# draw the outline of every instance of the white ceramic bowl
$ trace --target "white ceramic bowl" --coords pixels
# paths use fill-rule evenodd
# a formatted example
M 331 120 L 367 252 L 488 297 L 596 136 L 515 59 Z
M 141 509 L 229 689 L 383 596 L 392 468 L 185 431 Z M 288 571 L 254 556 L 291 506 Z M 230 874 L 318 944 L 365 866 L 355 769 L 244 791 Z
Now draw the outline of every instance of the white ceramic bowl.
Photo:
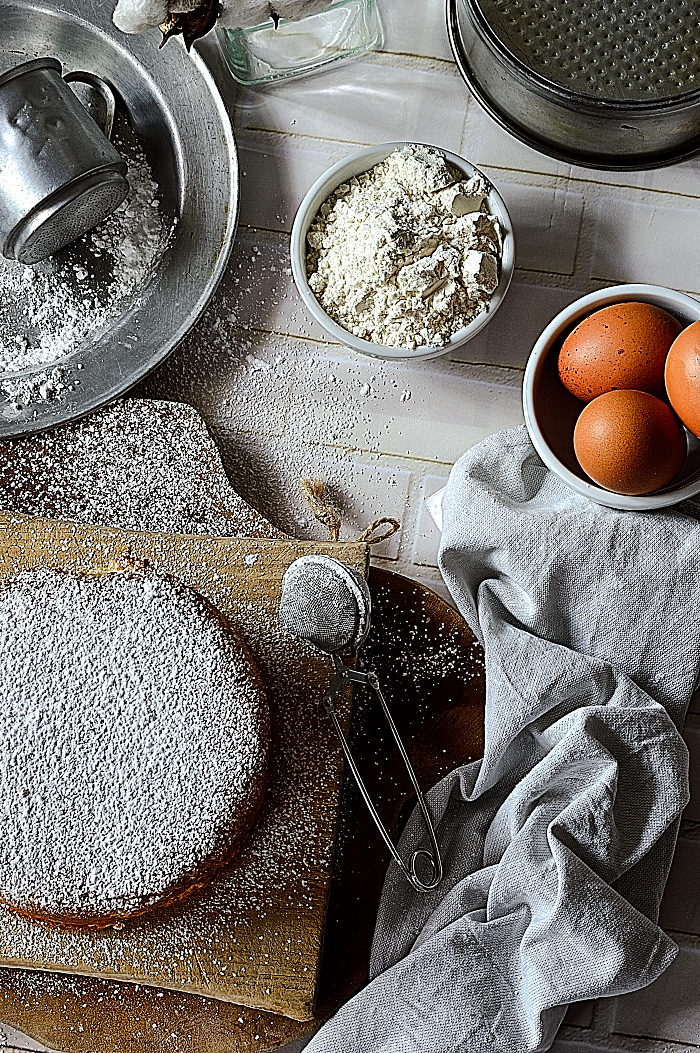
M 493 187 L 487 198 L 490 212 L 497 217 L 502 227 L 503 243 L 499 283 L 491 298 L 488 309 L 475 318 L 468 326 L 456 332 L 444 346 L 422 346 L 413 350 L 405 348 L 378 344 L 356 337 L 333 320 L 320 305 L 308 283 L 306 269 L 306 235 L 321 206 L 339 185 L 377 165 L 393 152 L 408 144 L 404 142 L 394 142 L 360 149 L 332 167 L 312 185 L 299 207 L 293 226 L 291 240 L 291 266 L 296 285 L 309 311 L 333 339 L 356 351 L 374 358 L 402 360 L 414 360 L 432 358 L 445 354 L 467 343 L 490 321 L 505 295 L 513 274 L 515 250 L 512 224 L 505 204 L 499 193 Z M 464 174 L 465 179 L 480 176 L 490 182 L 481 172 L 466 160 L 440 147 L 431 147 L 442 153 L 453 167 Z
M 574 426 L 584 404 L 565 389 L 558 376 L 558 353 L 564 338 L 585 317 L 606 306 L 627 301 L 638 301 L 650 303 L 666 310 L 686 326 L 700 319 L 700 302 L 688 295 L 666 288 L 642 284 L 626 284 L 607 288 L 580 298 L 559 313 L 549 324 L 536 342 L 528 360 L 524 376 L 523 395 L 525 421 L 532 443 L 546 466 L 575 492 L 599 504 L 622 510 L 651 510 L 673 505 L 700 493 L 700 442 L 686 430 L 688 449 L 685 464 L 677 476 L 665 487 L 647 495 L 635 496 L 622 495 L 607 490 L 590 481 L 577 463 L 573 447 Z

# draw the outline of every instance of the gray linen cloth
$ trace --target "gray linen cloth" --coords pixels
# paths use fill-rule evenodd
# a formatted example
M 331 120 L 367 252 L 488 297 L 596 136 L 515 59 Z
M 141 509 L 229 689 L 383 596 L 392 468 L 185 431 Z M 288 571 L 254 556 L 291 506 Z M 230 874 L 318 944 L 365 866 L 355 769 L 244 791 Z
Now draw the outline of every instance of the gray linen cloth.
M 372 950 L 371 982 L 316 1034 L 308 1053 L 449 1053 L 530 1053 L 550 1047 L 570 1001 L 623 993 L 648 985 L 672 962 L 678 948 L 656 923 L 682 811 L 687 802 L 688 757 L 679 732 L 700 670 L 700 523 L 678 510 L 629 514 L 597 506 L 573 493 L 543 466 L 522 427 L 490 437 L 465 455 L 453 468 L 444 498 L 440 567 L 454 600 L 486 650 L 486 755 L 446 776 L 427 796 L 438 825 L 446 876 L 430 896 L 413 891 L 393 863 L 387 873 Z M 404 857 L 426 840 L 419 814 L 415 811 L 399 843 Z

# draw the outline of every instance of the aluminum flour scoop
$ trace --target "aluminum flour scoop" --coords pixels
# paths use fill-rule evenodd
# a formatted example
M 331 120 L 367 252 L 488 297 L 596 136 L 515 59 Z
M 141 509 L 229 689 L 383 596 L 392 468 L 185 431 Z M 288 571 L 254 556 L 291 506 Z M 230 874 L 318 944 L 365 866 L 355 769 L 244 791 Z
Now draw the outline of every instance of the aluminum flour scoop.
M 300 558 L 290 565 L 283 578 L 280 614 L 281 623 L 291 632 L 331 657 L 336 673 L 321 702 L 333 724 L 348 764 L 377 827 L 393 858 L 413 887 L 420 892 L 429 892 L 437 887 L 444 875 L 438 843 L 429 811 L 408 756 L 374 673 L 348 668 L 342 659 L 359 651 L 369 632 L 371 615 L 371 599 L 369 589 L 363 577 L 333 558 L 325 555 L 308 555 Z M 341 687 L 349 683 L 369 686 L 376 694 L 405 764 L 429 834 L 432 850 L 421 848 L 415 850 L 407 865 L 399 854 L 370 798 L 339 722 L 333 703 Z M 416 866 L 420 859 L 431 868 L 430 880 L 424 881 L 417 875 Z

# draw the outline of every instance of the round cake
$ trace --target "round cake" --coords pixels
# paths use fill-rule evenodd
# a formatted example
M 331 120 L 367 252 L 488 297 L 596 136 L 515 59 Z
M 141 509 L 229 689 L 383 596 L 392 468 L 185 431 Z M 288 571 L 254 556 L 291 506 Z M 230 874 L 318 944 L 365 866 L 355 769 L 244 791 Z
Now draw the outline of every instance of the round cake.
M 264 793 L 269 743 L 269 718 L 262 681 L 245 644 L 220 612 L 190 587 L 148 568 L 79 574 L 38 567 L 0 584 L 0 902 L 23 916 L 62 926 L 101 928 L 180 899 L 206 884 L 239 849 L 254 823 Z

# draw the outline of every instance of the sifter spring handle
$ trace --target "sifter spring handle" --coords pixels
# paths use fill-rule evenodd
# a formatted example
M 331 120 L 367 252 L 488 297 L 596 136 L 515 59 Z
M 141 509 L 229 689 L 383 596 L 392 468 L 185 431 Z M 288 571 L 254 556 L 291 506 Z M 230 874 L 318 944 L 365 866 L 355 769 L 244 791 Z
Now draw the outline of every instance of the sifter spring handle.
M 333 655 L 336 676 L 321 702 L 333 724 L 345 757 L 368 809 L 392 857 L 416 891 L 427 893 L 435 889 L 443 878 L 443 869 L 439 847 L 430 813 L 413 768 L 380 688 L 376 674 L 347 669 L 339 657 Z M 403 759 L 416 795 L 429 835 L 433 852 L 421 848 L 413 851 L 408 865 L 404 862 L 385 827 L 370 797 L 356 764 L 333 705 L 333 701 L 342 684 L 352 682 L 370 686 L 376 694 L 389 724 L 390 729 Z M 418 858 L 424 858 L 431 864 L 433 878 L 428 882 L 423 882 L 415 872 Z

